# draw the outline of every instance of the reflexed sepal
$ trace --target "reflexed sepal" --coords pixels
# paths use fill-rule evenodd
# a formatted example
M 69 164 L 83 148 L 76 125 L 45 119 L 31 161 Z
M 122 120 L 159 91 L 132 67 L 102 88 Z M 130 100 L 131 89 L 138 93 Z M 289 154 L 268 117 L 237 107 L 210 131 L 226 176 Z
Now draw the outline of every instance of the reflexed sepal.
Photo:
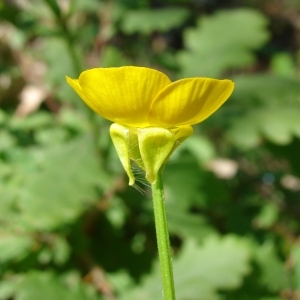
M 176 148 L 188 137 L 194 132 L 191 126 L 183 126 L 176 128 L 169 129 L 158 127 L 154 127 L 138 128 L 128 127 L 115 123 L 110 126 L 110 134 L 120 160 L 129 178 L 129 185 L 134 185 L 135 179 L 131 166 L 131 160 L 133 161 L 146 172 L 146 178 L 151 184 L 155 182 L 159 171 Z
M 130 154 L 129 147 L 131 143 L 130 142 L 130 128 L 125 127 L 121 125 L 115 123 L 111 125 L 110 130 L 110 134 L 118 155 L 123 166 L 129 178 L 129 185 L 133 185 L 135 181 L 135 178 L 132 172 L 130 160 Z
M 174 133 L 167 129 L 158 127 L 148 127 L 146 128 L 138 128 L 137 131 L 138 136 L 139 148 L 142 159 L 144 165 L 144 169 L 146 173 L 146 178 L 151 184 L 155 182 L 159 171 L 162 166 L 165 162 L 167 158 L 171 153 L 176 141 Z
M 176 142 L 172 151 L 173 154 L 173 152 L 179 145 L 190 136 L 193 134 L 193 129 L 191 126 L 187 125 L 185 126 L 183 126 L 175 128 L 171 130 L 175 135 L 175 138 Z

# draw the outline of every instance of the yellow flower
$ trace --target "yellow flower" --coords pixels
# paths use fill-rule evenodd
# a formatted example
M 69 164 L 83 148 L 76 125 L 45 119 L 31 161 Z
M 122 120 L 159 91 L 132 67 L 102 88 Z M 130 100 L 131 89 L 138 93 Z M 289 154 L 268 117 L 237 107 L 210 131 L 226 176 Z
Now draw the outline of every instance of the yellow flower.
M 151 183 L 155 182 L 159 170 L 171 154 L 180 143 L 193 133 L 192 125 L 202 122 L 218 109 L 228 98 L 232 93 L 234 86 L 233 82 L 229 80 L 219 80 L 208 78 L 191 78 L 183 79 L 173 82 L 164 74 L 156 70 L 142 67 L 127 66 L 118 68 L 97 68 L 88 70 L 81 73 L 79 79 L 72 79 L 67 76 L 67 81 L 88 106 L 101 116 L 113 122 L 110 131 L 112 139 L 124 168 L 130 179 L 129 185 L 134 184 L 134 176 L 131 169 L 130 159 L 134 161 L 146 171 L 146 178 Z

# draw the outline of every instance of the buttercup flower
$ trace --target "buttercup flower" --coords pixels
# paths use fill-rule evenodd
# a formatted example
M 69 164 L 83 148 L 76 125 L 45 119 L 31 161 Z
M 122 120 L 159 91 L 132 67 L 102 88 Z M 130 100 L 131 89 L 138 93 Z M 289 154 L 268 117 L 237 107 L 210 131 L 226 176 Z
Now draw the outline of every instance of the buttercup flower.
M 129 184 L 133 185 L 135 181 L 130 162 L 132 160 L 145 170 L 147 180 L 151 183 L 155 182 L 158 172 L 178 145 L 193 133 L 192 125 L 202 122 L 218 109 L 228 98 L 232 93 L 234 86 L 233 82 L 229 80 L 220 80 L 208 78 L 187 78 L 173 82 L 164 74 L 156 70 L 142 67 L 127 66 L 118 68 L 97 68 L 88 70 L 81 73 L 78 79 L 66 78 L 69 84 L 90 108 L 103 117 L 113 122 L 110 129 L 112 139 L 123 166 L 130 179 Z

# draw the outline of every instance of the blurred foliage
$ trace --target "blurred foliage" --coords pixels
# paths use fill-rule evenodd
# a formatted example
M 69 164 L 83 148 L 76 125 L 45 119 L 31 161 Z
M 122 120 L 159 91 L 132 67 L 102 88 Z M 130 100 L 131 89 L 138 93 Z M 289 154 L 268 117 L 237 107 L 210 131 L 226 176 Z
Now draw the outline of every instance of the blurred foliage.
M 131 65 L 149 66 L 164 71 L 174 80 L 184 77 L 203 76 L 233 79 L 237 87 L 227 103 L 210 119 L 195 127 L 195 134 L 174 153 L 165 169 L 164 177 L 178 300 L 261 300 L 300 299 L 300 121 L 300 32 L 299 28 L 300 2 L 283 0 L 205 1 L 172 0 L 167 1 L 33 0 L 1 0 L 0 6 L 0 300 L 79 299 L 133 300 L 162 299 L 150 191 L 137 170 L 137 177 L 141 179 L 136 189 L 127 186 L 127 180 L 108 135 L 109 123 L 89 110 L 65 82 L 65 75 L 76 77 L 86 68 Z

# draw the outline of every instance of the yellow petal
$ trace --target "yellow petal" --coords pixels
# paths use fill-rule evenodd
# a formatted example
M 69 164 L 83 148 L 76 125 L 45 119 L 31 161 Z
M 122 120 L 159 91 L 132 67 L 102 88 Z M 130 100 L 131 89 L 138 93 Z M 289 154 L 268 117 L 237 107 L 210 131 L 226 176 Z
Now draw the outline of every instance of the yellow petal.
M 172 81 L 164 74 L 156 70 L 140 67 L 129 67 L 111 68 L 97 68 L 85 71 L 79 76 L 79 84 L 82 90 L 78 90 L 77 85 L 73 87 L 82 98 L 92 109 L 105 118 L 117 123 L 127 125 L 134 127 L 143 127 L 148 126 L 148 117 L 150 106 L 153 100 L 158 93 Z
M 79 80 L 77 79 L 73 79 L 67 76 L 66 77 L 67 83 L 74 89 L 79 96 L 83 99 L 85 98 L 85 96 L 82 90 L 80 85 L 79 84 Z M 90 106 L 94 111 L 96 108 L 94 105 L 93 108 L 90 104 Z M 84 101 L 87 102 L 86 98 Z
M 153 101 L 150 109 L 149 120 L 150 125 L 156 126 L 169 127 L 187 125 L 192 125 L 200 122 L 209 117 L 213 113 L 226 101 L 233 91 L 234 83 L 229 80 L 219 80 L 207 78 L 190 78 L 177 81 L 169 85 L 160 92 Z

